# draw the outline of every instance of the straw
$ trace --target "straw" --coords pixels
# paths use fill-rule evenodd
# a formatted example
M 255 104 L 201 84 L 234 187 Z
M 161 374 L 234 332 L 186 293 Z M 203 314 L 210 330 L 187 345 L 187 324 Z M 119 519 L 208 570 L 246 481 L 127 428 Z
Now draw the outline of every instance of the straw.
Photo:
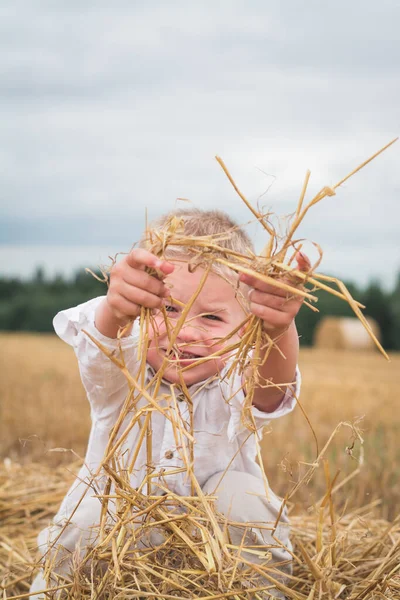
M 190 367 L 182 369 L 179 385 L 171 383 L 169 393 L 160 396 L 162 378 L 171 361 L 179 331 L 187 321 L 194 303 L 216 265 L 233 273 L 245 273 L 303 300 L 311 306 L 317 301 L 316 291 L 323 290 L 348 303 L 382 353 L 387 357 L 361 311 L 362 306 L 354 299 L 341 281 L 314 272 L 323 255 L 307 273 L 292 267 L 293 255 L 301 244 L 293 238 L 309 209 L 324 198 L 333 195 L 340 185 L 393 143 L 393 141 L 332 187 L 325 187 L 304 206 L 309 177 L 307 173 L 294 215 L 285 235 L 280 237 L 265 216 L 252 207 L 234 181 L 222 159 L 216 158 L 239 196 L 268 235 L 263 252 L 258 256 L 236 252 L 222 245 L 225 236 L 185 237 L 182 219 L 174 216 L 162 229 L 147 230 L 148 248 L 159 257 L 167 257 L 170 248 L 183 247 L 191 270 L 203 268 L 199 286 L 175 322 L 169 321 L 166 310 L 161 313 L 170 343 L 158 372 L 146 383 L 146 355 L 155 322 L 152 311 L 142 308 L 140 318 L 139 364 L 136 373 L 128 370 L 121 344 L 118 353 L 111 352 L 86 331 L 88 336 L 125 376 L 130 391 L 110 437 L 104 458 L 98 470 L 89 477 L 86 493 L 95 494 L 101 503 L 97 542 L 75 557 L 75 567 L 71 575 L 55 576 L 57 562 L 64 552 L 58 543 L 63 533 L 62 529 L 45 555 L 42 565 L 50 588 L 62 591 L 63 598 L 149 598 L 168 599 L 196 597 L 209 600 L 228 598 L 243 599 L 267 597 L 272 588 L 294 599 L 347 597 L 353 600 L 368 598 L 370 593 L 395 594 L 400 589 L 398 564 L 400 544 L 399 520 L 392 524 L 371 521 L 367 524 L 379 539 L 375 547 L 360 543 L 360 532 L 365 530 L 353 514 L 336 518 L 334 503 L 337 475 L 332 478 L 325 460 L 327 448 L 341 427 L 351 427 L 355 436 L 362 441 L 356 426 L 346 423 L 340 424 L 316 458 L 285 498 L 286 504 L 302 484 L 307 484 L 318 468 L 323 464 L 327 488 L 314 517 L 294 518 L 294 573 L 285 583 L 277 566 L 270 562 L 268 548 L 252 547 L 247 538 L 251 523 L 234 523 L 216 511 L 216 496 L 204 494 L 195 475 L 193 401 L 182 374 Z M 6 472 L 16 490 L 31 477 L 35 476 L 36 490 L 31 496 L 29 516 L 16 504 L 6 480 L 2 479 L 0 490 L 2 521 L 0 557 L 3 579 L 3 600 L 27 597 L 29 581 L 37 561 L 33 555 L 34 535 L 56 510 L 67 485 L 60 472 L 48 472 L 37 480 L 37 473 L 17 467 Z M 259 317 L 251 316 L 243 321 L 246 328 L 238 342 L 233 339 L 234 332 L 224 340 L 230 359 L 227 378 L 236 373 L 246 376 L 246 394 L 241 421 L 254 438 L 267 498 L 269 494 L 268 482 L 264 472 L 257 429 L 252 411 L 254 392 L 257 385 L 276 386 L 273 382 L 263 382 L 259 370 L 279 341 L 270 338 Z M 177 451 L 184 466 L 158 471 L 153 462 L 152 419 L 157 412 L 171 425 Z M 190 485 L 191 494 L 182 498 L 168 488 L 168 476 L 184 472 Z M 139 469 L 138 461 L 142 447 L 146 457 L 145 473 L 139 486 L 132 487 L 131 474 Z M 124 455 L 123 444 L 134 427 L 138 428 L 137 443 L 129 458 Z M 243 533 L 241 546 L 233 546 L 229 526 L 242 527 Z M 182 393 L 189 408 L 189 422 L 182 417 L 177 399 Z M 198 361 L 196 365 L 221 355 L 220 351 Z M 259 559 L 259 565 L 248 560 L 249 554 Z M 156 270 L 148 270 L 154 277 L 163 277 Z M 72 519 L 76 506 L 64 528 Z

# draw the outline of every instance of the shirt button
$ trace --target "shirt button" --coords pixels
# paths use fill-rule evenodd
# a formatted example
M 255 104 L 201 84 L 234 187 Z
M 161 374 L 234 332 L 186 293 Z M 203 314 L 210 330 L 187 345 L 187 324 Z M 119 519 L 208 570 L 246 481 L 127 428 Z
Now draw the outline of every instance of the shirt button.
M 174 455 L 172 451 L 170 450 L 169 450 L 165 452 L 165 455 L 164 455 L 166 459 L 172 459 Z
M 183 402 L 185 398 L 183 398 L 185 397 L 181 394 L 177 396 L 177 399 L 179 402 Z

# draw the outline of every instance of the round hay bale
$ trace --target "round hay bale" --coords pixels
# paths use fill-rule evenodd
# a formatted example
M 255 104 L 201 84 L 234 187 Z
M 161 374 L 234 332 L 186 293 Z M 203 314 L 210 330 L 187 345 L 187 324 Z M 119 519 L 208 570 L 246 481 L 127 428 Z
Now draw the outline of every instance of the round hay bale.
M 314 346 L 318 348 L 331 349 L 344 349 L 366 351 L 376 350 L 376 346 L 361 322 L 357 318 L 347 317 L 325 317 L 319 323 L 316 328 L 314 335 Z M 380 328 L 376 321 L 368 316 L 367 320 L 374 334 L 380 342 L 381 339 Z

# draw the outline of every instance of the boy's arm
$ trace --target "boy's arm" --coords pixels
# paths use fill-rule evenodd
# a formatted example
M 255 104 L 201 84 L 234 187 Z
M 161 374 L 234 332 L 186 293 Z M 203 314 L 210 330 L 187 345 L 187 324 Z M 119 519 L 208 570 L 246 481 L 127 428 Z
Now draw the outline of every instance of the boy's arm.
M 134 320 L 140 314 L 141 306 L 152 308 L 160 306 L 163 297 L 170 294 L 162 281 L 146 272 L 146 267 L 156 270 L 160 277 L 173 271 L 174 265 L 158 258 L 144 249 L 134 249 L 111 269 L 109 289 L 106 297 L 94 299 L 75 308 L 60 312 L 55 318 L 54 325 L 57 334 L 74 348 L 79 364 L 81 378 L 96 419 L 109 424 L 116 410 L 120 407 L 126 396 L 127 390 L 127 381 L 120 369 L 110 361 L 94 342 L 93 339 L 112 352 L 121 349 L 124 353 L 124 359 L 129 370 L 134 369 L 137 357 L 135 344 L 128 336 L 132 328 L 127 326 L 123 339 L 116 341 L 119 330 Z
M 121 340 L 111 339 L 101 334 L 94 325 L 94 317 L 97 310 L 104 301 L 104 297 L 99 297 L 72 308 L 61 311 L 56 315 L 53 322 L 55 331 L 60 338 L 74 349 L 78 362 L 81 379 L 91 406 L 92 418 L 101 423 L 103 427 L 108 427 L 125 399 L 128 392 L 128 386 L 126 378 L 122 372 L 104 353 L 93 341 L 93 338 L 109 351 L 118 353 L 122 350 L 126 367 L 134 373 L 137 362 L 137 356 L 135 342 L 132 338 L 127 337 Z
M 285 291 L 263 282 L 252 276 L 241 274 L 240 280 L 253 288 L 249 294 L 250 311 L 263 320 L 264 327 L 268 334 L 275 342 L 277 348 L 272 349 L 266 362 L 259 367 L 260 383 L 254 390 L 253 403 L 255 407 L 265 412 L 272 412 L 276 410 L 284 398 L 287 386 L 294 382 L 299 351 L 299 342 L 295 322 L 295 318 L 302 304 L 302 298 L 297 296 L 288 297 Z M 299 270 L 306 271 L 310 270 L 310 263 L 307 257 L 298 252 L 296 256 Z
M 255 387 L 253 399 L 253 403 L 255 407 L 264 412 L 271 412 L 275 411 L 283 400 L 288 384 L 294 383 L 299 351 L 299 343 L 296 326 L 294 320 L 289 327 L 276 342 L 279 350 L 274 348 L 271 352 L 266 362 L 259 368 L 260 386 Z M 270 380 L 274 385 L 267 385 Z M 261 387 L 264 385 L 269 387 Z

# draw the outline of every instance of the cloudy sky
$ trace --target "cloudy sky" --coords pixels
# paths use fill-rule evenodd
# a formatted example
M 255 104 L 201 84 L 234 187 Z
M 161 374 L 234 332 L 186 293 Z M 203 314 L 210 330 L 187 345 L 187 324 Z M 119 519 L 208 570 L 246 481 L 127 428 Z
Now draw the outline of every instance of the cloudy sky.
M 0 273 L 29 274 L 37 264 L 66 273 L 77 266 L 107 262 L 107 255 L 127 249 L 139 238 L 147 208 L 151 218 L 176 206 L 176 197 L 189 198 L 195 206 L 224 208 L 242 223 L 251 217 L 214 159 L 215 154 L 222 156 L 240 188 L 254 204 L 269 187 L 259 202 L 281 216 L 294 211 L 307 168 L 312 172 L 308 196 L 335 182 L 400 133 L 400 44 L 399 40 L 400 4 L 397 0 L 307 0 L 239 0 L 171 1 L 99 0 L 88 4 L 79 0 L 4 0 L 0 5 L 0 172 L 1 176 Z M 390 286 L 400 268 L 399 225 L 400 141 L 310 213 L 300 233 L 324 247 L 323 271 L 363 283 L 375 276 Z M 265 241 L 261 233 L 250 227 L 259 249 Z

